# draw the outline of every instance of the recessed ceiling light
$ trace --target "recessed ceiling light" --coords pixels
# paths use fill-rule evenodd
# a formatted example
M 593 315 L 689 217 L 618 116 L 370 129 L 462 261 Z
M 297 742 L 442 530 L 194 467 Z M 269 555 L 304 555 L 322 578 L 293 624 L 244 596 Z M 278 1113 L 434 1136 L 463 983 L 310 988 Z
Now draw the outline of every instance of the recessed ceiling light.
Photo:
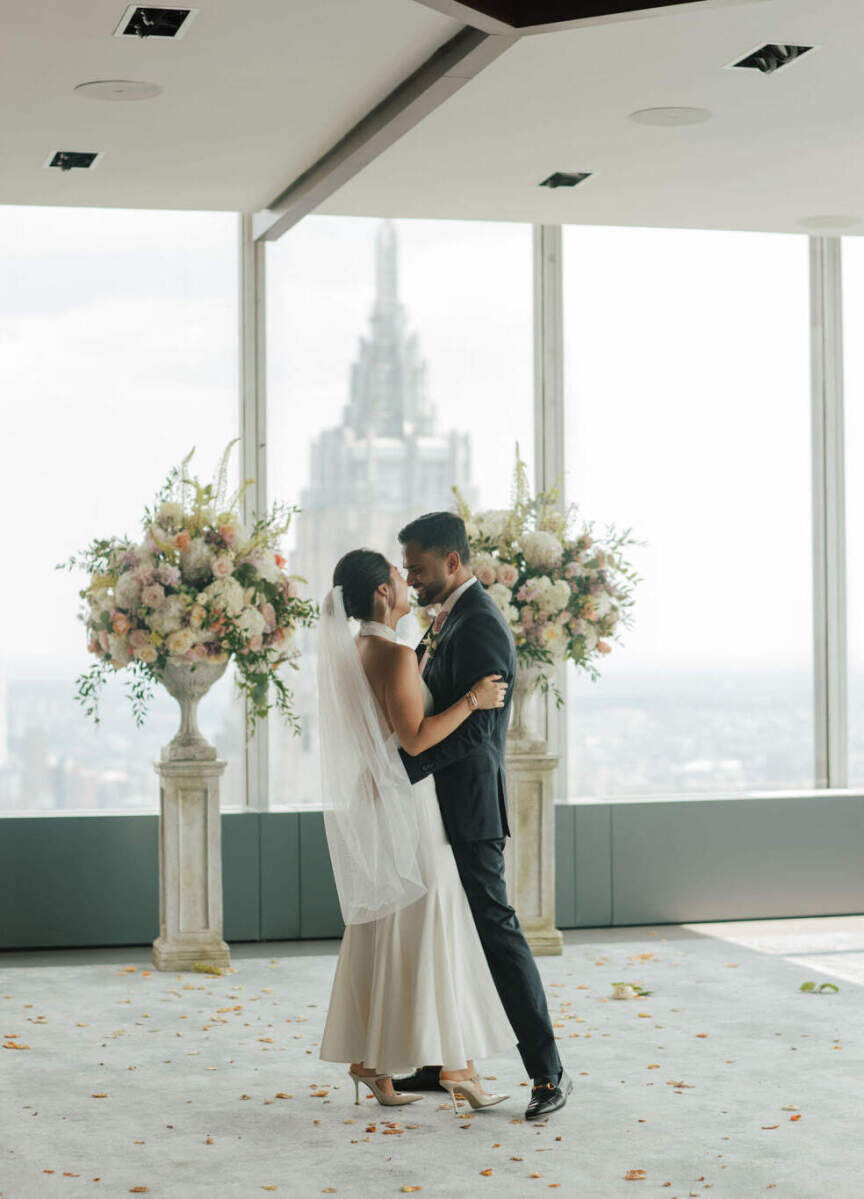
M 635 111 L 629 114 L 629 119 L 640 124 L 665 127 L 691 125 L 708 121 L 713 115 L 709 109 L 691 107 L 654 107 Z
M 835 214 L 827 214 L 825 215 L 816 215 L 804 218 L 797 222 L 802 226 L 812 230 L 839 231 L 849 229 L 862 224 L 862 216 Z
M 555 172 L 540 183 L 539 186 L 551 188 L 568 187 L 572 187 L 576 186 L 591 176 L 590 172 L 569 173 L 565 172 Z
M 81 83 L 72 90 L 78 95 L 89 99 L 107 101 L 133 101 L 153 98 L 161 94 L 163 90 L 161 86 L 155 83 L 141 81 L 123 80 L 103 80 Z

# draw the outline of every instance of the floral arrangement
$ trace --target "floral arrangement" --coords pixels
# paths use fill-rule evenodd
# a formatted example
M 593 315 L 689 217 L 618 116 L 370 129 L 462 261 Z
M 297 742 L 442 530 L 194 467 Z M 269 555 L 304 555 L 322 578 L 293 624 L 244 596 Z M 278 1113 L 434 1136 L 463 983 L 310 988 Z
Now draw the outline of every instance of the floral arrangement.
M 612 525 L 598 537 L 592 523 L 579 522 L 575 505 L 562 512 L 556 489 L 531 497 L 526 468 L 517 445 L 512 507 L 472 513 L 456 487 L 457 509 L 465 521 L 474 573 L 511 626 L 520 667 L 539 669 L 539 686 L 544 691 L 552 690 L 560 704 L 561 698 L 550 677 L 553 667 L 570 660 L 594 679 L 599 678 L 598 661 L 613 650 L 610 640 L 619 640 L 621 628 L 629 626 L 637 576 L 623 555 L 627 548 L 636 544 L 628 529 L 618 533 Z
M 80 592 L 89 649 L 98 660 L 77 679 L 76 697 L 98 724 L 101 688 L 114 671 L 130 671 L 129 695 L 137 725 L 142 724 L 154 684 L 170 659 L 191 664 L 235 662 L 237 687 L 245 699 L 250 732 L 274 705 L 296 730 L 299 726 L 291 692 L 276 670 L 284 662 L 297 669 L 294 633 L 299 626 L 313 624 L 318 612 L 314 604 L 298 596 L 295 578 L 287 575 L 277 546 L 297 509 L 278 504 L 247 528 L 239 516 L 240 499 L 252 480 L 248 480 L 229 498 L 226 493 L 227 462 L 236 440 L 227 446 L 213 483 L 203 485 L 186 473 L 193 451 L 170 472 L 151 509 L 145 509 L 142 540 L 136 544 L 125 538 L 96 539 L 83 553 L 58 568 L 84 568 L 90 575 L 89 585 Z

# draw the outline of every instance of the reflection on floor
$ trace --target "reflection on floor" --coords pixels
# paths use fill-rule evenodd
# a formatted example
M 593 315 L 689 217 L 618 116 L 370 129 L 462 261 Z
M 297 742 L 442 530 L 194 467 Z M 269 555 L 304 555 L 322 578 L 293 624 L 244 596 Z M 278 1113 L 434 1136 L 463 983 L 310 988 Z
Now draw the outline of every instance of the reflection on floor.
M 0 1195 L 22 1199 L 63 1194 L 164 1196 L 239 1199 L 270 1192 L 301 1199 L 325 1193 L 352 1197 L 419 1192 L 421 1199 L 484 1194 L 523 1196 L 547 1192 L 588 1199 L 648 1192 L 673 1197 L 860 1196 L 864 1156 L 861 1133 L 864 917 L 581 930 L 565 933 L 565 956 L 539 960 L 562 1055 L 577 1085 L 568 1107 L 537 1127 L 521 1120 L 529 1093 L 516 1052 L 482 1063 L 481 1073 L 512 1097 L 499 1107 L 455 1120 L 438 1094 L 410 1107 L 384 1110 L 368 1097 L 358 1110 L 343 1067 L 318 1061 L 317 1053 L 338 941 L 235 946 L 233 973 L 220 977 L 155 973 L 146 948 L 0 954 L 0 1129 Z M 618 1003 L 610 998 L 613 981 L 633 981 L 651 994 Z M 839 993 L 801 993 L 800 983 L 831 978 Z

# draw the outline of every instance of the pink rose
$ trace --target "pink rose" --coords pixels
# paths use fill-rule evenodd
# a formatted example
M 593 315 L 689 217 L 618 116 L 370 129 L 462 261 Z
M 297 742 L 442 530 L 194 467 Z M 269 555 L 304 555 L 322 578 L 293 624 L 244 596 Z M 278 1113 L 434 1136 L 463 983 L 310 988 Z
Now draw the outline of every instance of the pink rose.
M 232 574 L 234 567 L 233 559 L 227 554 L 220 554 L 216 559 L 213 565 L 213 573 L 216 578 L 224 578 Z
M 145 629 L 137 628 L 132 631 L 129 636 L 129 644 L 133 651 L 138 649 L 149 643 L 149 635 Z
M 495 570 L 489 566 L 483 566 L 477 573 L 477 578 L 483 586 L 491 586 L 496 580 Z
M 535 622 L 534 612 L 528 607 L 522 609 L 520 616 L 521 622 L 524 628 L 531 628 Z
M 582 573 L 582 569 L 579 563 L 575 562 L 570 562 L 565 569 L 565 577 L 572 579 L 576 577 Z
M 248 650 L 251 652 L 260 652 L 263 646 L 263 639 L 260 634 L 256 634 L 249 639 L 248 646 Z
M 150 567 L 140 566 L 131 573 L 134 580 L 139 586 L 144 587 L 153 582 L 154 576 L 154 570 Z
M 505 586 L 509 588 L 513 587 L 518 578 L 518 571 L 516 567 L 508 563 L 504 563 L 499 566 L 497 574 L 498 581 Z
M 259 606 L 259 612 L 265 621 L 268 631 L 271 631 L 275 628 L 276 620 L 275 610 L 270 602 L 265 602 Z
M 165 593 L 163 587 L 157 583 L 153 583 L 148 586 L 144 587 L 142 591 L 142 600 L 144 604 L 153 609 L 160 607 L 163 603 L 165 599 Z

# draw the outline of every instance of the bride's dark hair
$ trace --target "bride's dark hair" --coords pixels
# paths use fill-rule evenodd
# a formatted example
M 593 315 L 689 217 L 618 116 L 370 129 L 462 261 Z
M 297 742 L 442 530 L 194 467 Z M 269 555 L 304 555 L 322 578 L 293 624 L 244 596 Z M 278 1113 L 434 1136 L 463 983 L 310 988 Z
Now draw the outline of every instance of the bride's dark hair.
M 342 586 L 344 604 L 347 616 L 362 620 L 372 619 L 374 593 L 380 583 L 390 583 L 390 564 L 384 555 L 376 551 L 362 548 L 349 551 L 340 559 L 334 570 L 333 586 Z

